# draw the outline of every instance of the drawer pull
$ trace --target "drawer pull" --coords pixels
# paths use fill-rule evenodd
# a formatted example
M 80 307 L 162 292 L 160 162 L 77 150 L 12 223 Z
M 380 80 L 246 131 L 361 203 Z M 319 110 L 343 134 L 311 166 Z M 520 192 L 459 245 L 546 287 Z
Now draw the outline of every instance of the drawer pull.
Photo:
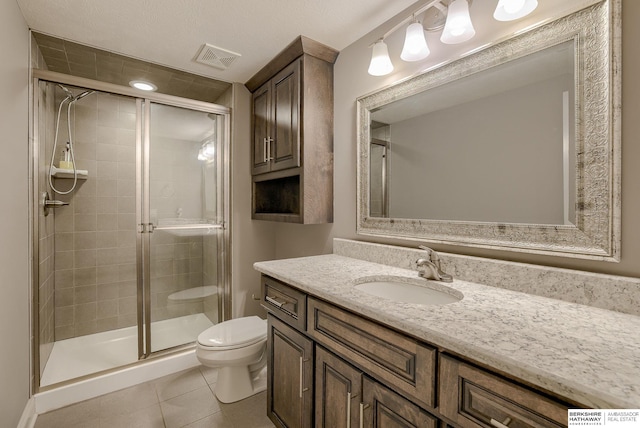
M 491 417 L 490 424 L 497 428 L 509 428 L 508 425 L 511 421 L 512 421 L 510 417 L 508 417 L 503 421 L 505 422 L 500 422 L 492 418 Z
M 277 301 L 276 299 L 269 296 L 265 296 L 265 300 L 270 303 L 278 307 L 278 308 L 282 308 L 287 302 L 286 301 L 282 302 Z
M 346 426 L 347 428 L 351 428 L 351 422 L 350 424 L 351 414 L 351 392 L 348 392 L 347 395 L 347 406 L 346 411 L 347 409 L 346 422 Z
M 364 428 L 364 410 L 370 407 L 370 405 L 369 404 L 365 404 L 361 402 L 360 405 L 360 420 L 359 425 L 360 423 L 360 428 Z

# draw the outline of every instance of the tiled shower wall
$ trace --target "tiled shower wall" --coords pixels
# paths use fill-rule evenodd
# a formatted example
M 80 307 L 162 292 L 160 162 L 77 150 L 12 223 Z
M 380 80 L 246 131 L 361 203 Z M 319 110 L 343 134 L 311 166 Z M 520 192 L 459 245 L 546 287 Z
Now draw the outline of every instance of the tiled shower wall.
M 74 103 L 72 114 L 75 154 L 78 169 L 88 170 L 88 180 L 78 180 L 77 188 L 69 195 L 56 198 L 70 202 L 69 206 L 56 209 L 55 215 L 55 339 L 59 340 L 134 325 L 137 320 L 135 184 L 136 161 L 135 148 L 135 99 L 102 93 L 94 93 Z M 66 107 L 62 114 L 58 141 L 57 158 L 68 139 L 66 129 Z M 56 179 L 54 184 L 63 189 L 70 189 L 73 179 Z M 62 99 L 57 98 L 56 109 Z

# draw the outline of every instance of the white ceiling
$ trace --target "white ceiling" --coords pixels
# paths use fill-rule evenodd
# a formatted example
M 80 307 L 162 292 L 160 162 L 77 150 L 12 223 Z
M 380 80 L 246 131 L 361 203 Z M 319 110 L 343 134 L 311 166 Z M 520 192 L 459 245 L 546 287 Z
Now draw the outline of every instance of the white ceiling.
M 303 35 L 336 49 L 341 50 L 414 3 L 414 0 L 161 0 L 16 0 L 29 27 L 36 31 L 64 39 L 185 71 L 229 82 L 245 82 L 299 35 Z M 242 55 L 226 70 L 219 70 L 193 61 L 205 42 Z

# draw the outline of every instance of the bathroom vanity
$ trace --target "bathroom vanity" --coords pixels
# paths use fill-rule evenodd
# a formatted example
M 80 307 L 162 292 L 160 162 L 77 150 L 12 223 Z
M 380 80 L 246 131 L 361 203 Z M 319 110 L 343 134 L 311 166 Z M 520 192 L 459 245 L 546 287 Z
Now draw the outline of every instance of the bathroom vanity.
M 254 267 L 262 273 L 262 304 L 268 311 L 268 415 L 277 426 L 290 427 L 406 426 L 427 427 L 567 427 L 567 408 L 638 408 L 640 404 L 640 349 L 632 333 L 640 328 L 639 317 L 456 279 L 447 285 L 449 292 L 462 297 L 459 301 L 442 305 L 421 305 L 372 296 L 355 287 L 366 282 L 384 280 L 446 290 L 442 284 L 418 278 L 414 270 L 333 254 L 327 255 L 256 263 Z

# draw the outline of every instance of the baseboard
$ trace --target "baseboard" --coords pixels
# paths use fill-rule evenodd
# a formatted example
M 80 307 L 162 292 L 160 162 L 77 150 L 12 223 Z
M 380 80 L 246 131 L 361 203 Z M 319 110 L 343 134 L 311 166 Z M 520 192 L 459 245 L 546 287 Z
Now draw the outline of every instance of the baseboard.
M 35 398 L 32 396 L 27 402 L 17 426 L 17 428 L 34 428 L 37 417 L 35 402 Z
M 40 392 L 35 395 L 35 412 L 41 414 L 82 401 L 132 386 L 193 367 L 200 364 L 195 355 L 195 348 L 181 353 L 150 360 L 146 362 L 114 372 L 62 386 L 58 388 Z

